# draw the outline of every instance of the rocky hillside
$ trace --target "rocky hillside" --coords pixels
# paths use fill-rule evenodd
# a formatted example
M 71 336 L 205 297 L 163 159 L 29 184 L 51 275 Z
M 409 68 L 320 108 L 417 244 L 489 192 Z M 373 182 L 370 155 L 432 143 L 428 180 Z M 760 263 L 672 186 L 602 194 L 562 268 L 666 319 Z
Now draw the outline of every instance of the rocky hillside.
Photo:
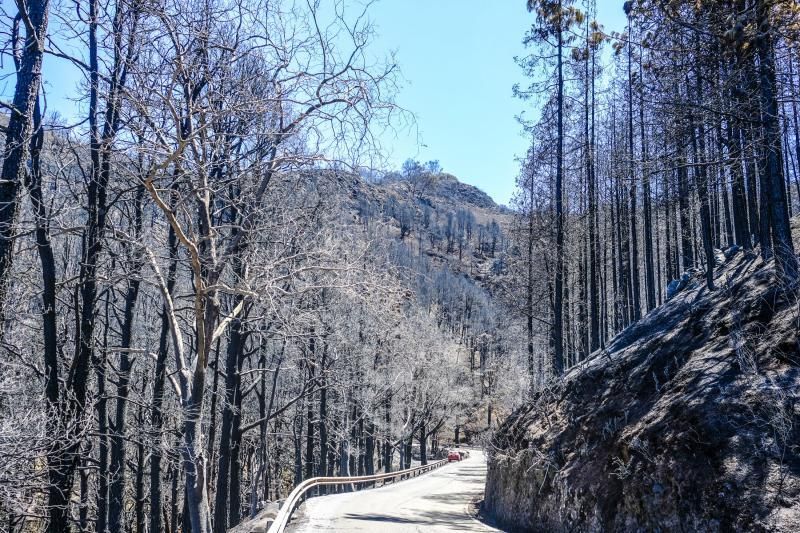
M 610 345 L 567 373 L 562 381 L 541 392 L 505 421 L 494 437 L 485 500 L 486 510 L 511 529 L 536 531 L 800 531 L 800 348 L 798 341 L 800 306 L 770 284 L 775 272 L 773 264 L 732 249 L 717 270 L 717 290 L 710 293 L 696 276 L 672 299 L 617 336 Z
M 498 293 L 500 284 L 508 275 L 506 266 L 511 250 L 509 230 L 513 215 L 509 209 L 498 205 L 483 191 L 443 172 L 412 177 L 395 174 L 379 180 L 338 172 L 326 175 L 326 179 L 335 179 L 351 217 L 345 224 L 359 225 L 374 245 L 391 249 L 391 254 L 414 288 L 419 305 L 437 313 L 439 327 L 458 343 L 459 360 L 453 364 L 468 367 L 474 394 L 453 407 L 453 419 L 446 420 L 441 432 L 445 441 L 455 438 L 457 424 L 459 438 L 470 440 L 496 426 L 499 418 L 507 415 L 512 407 L 519 404 L 520 393 L 525 387 L 521 332 Z
M 425 257 L 438 268 L 445 269 L 485 289 L 491 289 L 493 283 L 502 273 L 503 262 L 508 252 L 508 230 L 513 214 L 507 207 L 496 204 L 488 194 L 476 187 L 459 181 L 455 176 L 445 173 L 426 176 L 422 184 L 398 175 L 391 176 L 379 181 L 371 181 L 352 174 L 335 173 L 341 190 L 346 191 L 354 222 L 371 226 L 380 225 L 380 238 L 387 237 L 405 246 L 412 255 Z
M 456 177 L 449 174 L 443 173 L 439 177 L 435 185 L 434 194 L 440 198 L 463 204 L 471 205 L 480 208 L 494 210 L 499 209 L 497 205 L 488 194 L 474 186 L 460 182 Z

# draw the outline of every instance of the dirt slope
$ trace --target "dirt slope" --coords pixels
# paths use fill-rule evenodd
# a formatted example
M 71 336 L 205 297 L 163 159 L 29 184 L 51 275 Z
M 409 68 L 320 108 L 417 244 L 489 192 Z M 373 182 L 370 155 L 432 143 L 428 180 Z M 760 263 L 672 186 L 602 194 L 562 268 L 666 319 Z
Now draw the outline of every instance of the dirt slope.
M 773 265 L 739 251 L 717 269 L 718 289 L 710 294 L 697 278 L 668 302 L 616 337 L 606 349 L 568 373 L 563 381 L 540 394 L 509 418 L 494 436 L 484 505 L 501 523 L 519 530 L 545 531 L 800 531 L 800 349 L 798 345 L 798 319 L 800 308 L 772 286 Z

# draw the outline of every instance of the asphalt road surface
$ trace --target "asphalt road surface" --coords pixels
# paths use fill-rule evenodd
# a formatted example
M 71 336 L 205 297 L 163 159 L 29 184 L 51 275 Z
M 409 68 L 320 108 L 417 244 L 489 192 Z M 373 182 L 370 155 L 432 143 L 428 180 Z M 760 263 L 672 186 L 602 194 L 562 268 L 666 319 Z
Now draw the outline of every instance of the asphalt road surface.
M 483 452 L 471 450 L 471 457 L 459 462 L 454 462 L 422 476 L 375 489 L 312 498 L 306 502 L 304 510 L 288 530 L 299 533 L 334 532 L 378 532 L 382 533 L 413 532 L 476 532 L 499 531 L 475 519 L 471 514 L 472 502 L 482 497 L 486 473 L 486 464 Z

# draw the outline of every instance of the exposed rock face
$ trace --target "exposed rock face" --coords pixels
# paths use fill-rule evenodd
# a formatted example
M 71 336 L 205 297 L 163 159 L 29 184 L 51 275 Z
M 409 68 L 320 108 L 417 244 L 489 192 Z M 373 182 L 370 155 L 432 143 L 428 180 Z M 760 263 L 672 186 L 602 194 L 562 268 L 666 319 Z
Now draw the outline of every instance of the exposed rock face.
M 498 207 L 489 195 L 476 187 L 462 182 L 450 174 L 441 174 L 437 181 L 437 194 L 441 197 L 447 198 L 452 201 L 464 204 L 469 204 L 478 207 L 488 209 L 495 209 Z
M 599 352 L 569 372 L 561 382 L 541 392 L 509 418 L 494 436 L 485 500 L 486 509 L 510 529 L 534 531 L 800 531 L 800 350 L 798 339 L 800 308 L 772 285 L 773 265 L 738 253 L 717 271 L 718 290 L 710 294 L 701 283 L 692 283 L 663 305 L 616 337 L 604 352 Z
M 680 278 L 670 281 L 666 289 L 666 299 L 669 300 L 673 298 L 677 293 L 688 287 L 693 280 L 693 278 L 699 278 L 697 269 L 692 269 L 681 274 Z
M 281 506 L 285 501 L 282 500 L 277 502 L 266 502 L 265 506 L 259 511 L 255 517 L 245 520 L 233 528 L 229 530 L 229 533 L 268 533 L 269 528 L 273 524 Z

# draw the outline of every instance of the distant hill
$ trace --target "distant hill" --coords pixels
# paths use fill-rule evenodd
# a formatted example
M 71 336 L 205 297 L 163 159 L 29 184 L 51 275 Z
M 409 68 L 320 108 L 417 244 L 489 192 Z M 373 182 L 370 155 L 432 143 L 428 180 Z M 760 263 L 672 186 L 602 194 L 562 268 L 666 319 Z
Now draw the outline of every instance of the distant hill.
M 393 190 L 406 192 L 403 194 L 416 195 L 418 198 L 455 206 L 466 206 L 509 213 L 507 208 L 500 206 L 486 193 L 477 187 L 460 181 L 456 176 L 448 173 L 440 173 L 427 176 L 423 179 L 415 180 L 396 175 L 390 175 L 378 184 L 395 189 Z
M 461 182 L 454 176 L 442 173 L 415 180 L 396 175 L 376 182 L 351 174 L 334 173 L 347 197 L 351 215 L 350 223 L 359 225 L 376 245 L 391 248 L 394 259 L 414 281 L 419 305 L 433 307 L 439 315 L 440 327 L 449 332 L 471 355 L 472 361 L 461 361 L 479 376 L 490 367 L 503 374 L 503 393 L 514 396 L 500 400 L 491 388 L 476 389 L 474 398 L 466 398 L 468 417 L 461 420 L 460 435 L 464 438 L 485 431 L 506 415 L 505 406 L 518 404 L 517 385 L 524 388 L 524 373 L 514 366 L 521 363 L 510 353 L 521 354 L 519 334 L 502 299 L 496 294 L 498 286 L 507 275 L 506 268 L 511 248 L 508 232 L 512 219 L 512 211 L 495 203 L 490 196 L 476 187 Z M 448 427 L 444 433 L 450 435 L 454 428 Z
M 388 235 L 409 246 L 415 254 L 422 254 L 453 271 L 466 275 L 476 281 L 488 281 L 492 274 L 501 275 L 502 269 L 498 262 L 502 262 L 508 253 L 507 231 L 512 218 L 512 211 L 495 203 L 489 195 L 475 186 L 463 183 L 451 174 L 439 173 L 416 181 L 395 174 L 375 183 L 353 175 L 339 175 L 340 181 L 346 182 L 354 218 L 360 222 L 379 221 L 387 227 Z

